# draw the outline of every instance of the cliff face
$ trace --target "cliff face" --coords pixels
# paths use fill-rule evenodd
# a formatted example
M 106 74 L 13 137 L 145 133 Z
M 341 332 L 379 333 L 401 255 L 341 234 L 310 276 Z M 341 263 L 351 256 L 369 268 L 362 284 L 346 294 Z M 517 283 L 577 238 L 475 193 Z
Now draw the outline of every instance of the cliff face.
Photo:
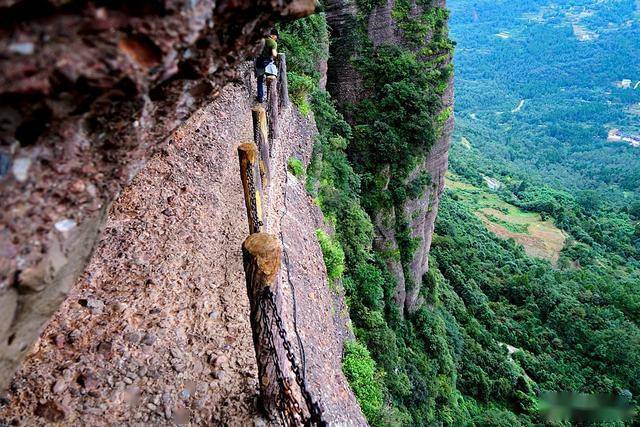
M 384 252 L 396 252 L 399 246 L 394 226 L 398 215 L 402 215 L 409 220 L 411 237 L 419 240 L 418 248 L 413 252 L 410 262 L 404 265 L 395 257 L 389 257 L 386 261 L 389 271 L 394 274 L 397 280 L 395 299 L 400 311 L 414 312 L 421 303 L 419 295 L 423 275 L 428 271 L 428 258 L 440 197 L 444 189 L 444 179 L 448 164 L 448 153 L 453 127 L 453 114 L 449 114 L 448 118 L 442 124 L 438 138 L 425 157 L 404 181 L 410 182 L 426 170 L 432 181 L 418 198 L 406 200 L 402 206 L 392 208 L 388 211 L 371 213 L 376 229 L 375 249 Z M 350 61 L 358 52 L 357 33 L 358 11 L 354 1 L 346 0 L 328 0 L 327 5 L 327 19 L 333 31 L 334 42 L 331 47 L 332 53 L 329 64 L 330 82 L 327 88 L 340 105 L 356 102 L 366 95 L 362 87 L 362 79 Z M 365 28 L 369 42 L 375 47 L 385 44 L 404 46 L 403 32 L 394 18 L 395 0 L 383 0 L 369 12 L 366 19 Z M 430 8 L 446 8 L 445 0 L 436 0 L 427 6 L 421 6 L 410 0 L 410 16 L 417 16 Z M 453 101 L 453 77 L 447 83 L 447 87 L 441 97 L 442 104 L 441 111 L 452 111 Z M 447 67 L 451 62 L 451 55 L 446 53 L 445 59 L 434 66 L 440 68 Z M 426 37 L 425 43 L 429 43 L 432 34 Z M 434 55 L 443 55 L 441 51 Z M 422 59 L 428 61 L 430 56 Z M 385 177 L 390 178 L 388 171 Z
M 215 98 L 224 84 L 237 78 L 235 67 L 255 47 L 255 42 L 274 21 L 307 15 L 315 8 L 313 0 L 257 0 L 249 2 L 203 0 L 75 1 L 50 0 L 39 2 L 23 0 L 0 0 L 0 196 L 3 208 L 0 217 L 0 389 L 4 387 L 28 347 L 67 294 L 84 267 L 98 237 L 110 203 L 156 151 L 167 144 L 173 131 L 205 102 Z
M 240 246 L 248 233 L 236 146 L 253 138 L 251 111 L 254 95 L 248 66 L 242 84 L 227 85 L 216 100 L 196 112 L 170 136 L 171 143 L 156 154 L 110 207 L 102 237 L 86 270 L 31 350 L 11 384 L 6 407 L 0 410 L 0 421 L 32 425 L 45 421 L 96 425 L 133 422 L 155 425 L 190 422 L 196 425 L 250 425 L 264 422 L 257 418 L 257 374 Z M 342 344 L 348 333 L 340 307 L 334 304 L 315 230 L 323 225 L 322 215 L 305 190 L 303 183 L 287 172 L 287 161 L 292 155 L 309 162 L 316 130 L 314 124 L 291 107 L 280 116 L 280 132 L 270 159 L 271 181 L 265 192 L 265 220 L 267 231 L 281 237 L 284 258 L 279 288 L 282 292 L 282 315 L 296 354 L 300 354 L 299 342 L 304 346 L 306 379 L 312 396 L 319 402 L 328 423 L 359 425 L 366 423 L 341 371 Z M 294 326 L 299 331 L 300 341 L 293 337 Z

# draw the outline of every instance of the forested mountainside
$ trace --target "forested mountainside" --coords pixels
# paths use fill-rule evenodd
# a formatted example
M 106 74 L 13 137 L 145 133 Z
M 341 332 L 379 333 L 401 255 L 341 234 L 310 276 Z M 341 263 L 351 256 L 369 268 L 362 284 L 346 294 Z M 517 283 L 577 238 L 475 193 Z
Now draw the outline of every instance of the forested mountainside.
M 640 329 L 640 218 L 639 189 L 640 153 L 633 143 L 637 137 L 640 67 L 636 41 L 640 34 L 637 1 L 506 2 L 454 0 L 450 2 L 452 36 L 456 41 L 456 133 L 450 155 L 450 175 L 436 227 L 431 260 L 483 329 L 485 354 L 502 359 L 505 347 L 511 364 L 534 391 L 568 391 L 611 395 L 632 403 L 639 393 Z M 493 425 L 499 424 L 498 413 L 506 425 L 538 423 L 541 404 L 527 391 L 515 390 L 521 400 L 504 399 L 509 376 L 495 371 L 485 362 L 469 365 L 469 347 L 462 345 L 458 387 L 461 392 L 494 408 L 483 419 Z M 511 420 L 505 410 L 518 415 Z
M 458 95 L 456 124 L 460 135 L 464 135 L 486 154 L 506 160 L 545 183 L 572 190 L 600 190 L 600 196 L 629 206 L 638 201 L 640 183 L 640 47 L 637 42 L 640 37 L 640 7 L 635 0 L 614 0 L 610 1 L 576 0 L 557 2 L 537 0 L 523 2 L 456 0 L 451 3 L 453 36 L 459 43 L 456 56 Z
M 432 340 L 431 330 L 438 327 L 430 318 L 423 281 L 436 213 L 444 181 L 452 122 L 452 68 L 450 63 L 453 44 L 449 39 L 447 25 L 448 13 L 443 2 L 419 1 L 325 2 L 326 11 L 282 27 L 282 46 L 289 54 L 290 90 L 301 111 L 313 111 L 320 132 L 314 158 L 307 172 L 307 188 L 317 199 L 327 220 L 335 231 L 335 236 L 319 235 L 329 275 L 346 294 L 357 341 L 346 345 L 344 369 L 365 414 L 371 424 L 430 424 L 442 419 L 454 419 L 449 413 L 455 399 L 455 379 L 451 361 Z M 328 60 L 328 49 L 331 53 L 327 85 L 338 102 L 334 104 L 330 95 L 324 91 L 318 64 Z M 331 21 L 332 33 L 328 34 L 327 20 Z
M 459 126 L 454 137 L 447 188 L 441 200 L 427 274 L 422 278 L 419 295 L 424 303 L 414 312 L 400 313 L 396 302 L 397 278 L 385 253 L 373 244 L 377 212 L 376 181 L 393 198 L 394 186 L 385 187 L 377 172 L 388 164 L 388 158 L 404 160 L 396 144 L 408 144 L 420 117 L 439 122 L 424 99 L 441 93 L 436 79 L 430 86 L 419 83 L 431 76 L 428 62 L 413 62 L 415 49 L 402 42 L 402 31 L 388 29 L 394 48 L 376 38 L 372 50 L 356 58 L 343 56 L 353 41 L 336 29 L 328 36 L 324 14 L 318 14 L 283 28 L 285 47 L 294 54 L 291 76 L 301 111 L 313 111 L 321 131 L 314 161 L 307 172 L 307 185 L 336 231 L 335 237 L 321 236 L 327 266 L 338 287 L 343 284 L 358 341 L 347 345 L 344 369 L 371 425 L 528 425 L 547 423 L 541 398 L 545 391 L 603 393 L 631 405 L 640 391 L 640 273 L 637 174 L 638 150 L 628 141 L 607 141 L 609 130 L 616 129 L 627 139 L 636 134 L 636 94 L 623 81 L 637 73 L 636 46 L 630 46 L 638 26 L 633 2 L 573 2 L 563 7 L 542 2 L 451 1 L 453 38 L 457 39 L 456 72 Z M 322 88 L 315 63 L 326 59 L 316 40 L 332 44 L 332 51 L 343 55 L 333 60 L 352 64 L 347 80 L 360 76 L 368 89 L 359 94 L 352 86 L 337 94 L 338 110 Z M 355 21 L 340 13 L 340 23 L 348 23 L 360 37 L 371 36 L 370 17 L 384 16 L 381 6 L 401 20 L 401 2 L 363 2 L 358 2 Z M 413 13 L 403 29 L 429 21 Z M 373 75 L 361 66 L 368 57 L 379 67 Z M 403 99 L 398 87 L 410 87 L 413 98 Z M 368 143 L 376 147 L 377 152 L 362 150 Z M 609 53 L 614 45 L 619 55 Z

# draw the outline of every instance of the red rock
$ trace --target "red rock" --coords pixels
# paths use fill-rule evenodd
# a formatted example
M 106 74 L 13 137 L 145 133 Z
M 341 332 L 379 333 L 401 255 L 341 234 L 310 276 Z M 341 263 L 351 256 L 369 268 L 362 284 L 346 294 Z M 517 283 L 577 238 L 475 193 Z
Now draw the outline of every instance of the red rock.
M 79 180 L 74 180 L 69 187 L 69 190 L 74 193 L 81 193 L 85 191 L 86 186 L 84 182 L 85 181 Z

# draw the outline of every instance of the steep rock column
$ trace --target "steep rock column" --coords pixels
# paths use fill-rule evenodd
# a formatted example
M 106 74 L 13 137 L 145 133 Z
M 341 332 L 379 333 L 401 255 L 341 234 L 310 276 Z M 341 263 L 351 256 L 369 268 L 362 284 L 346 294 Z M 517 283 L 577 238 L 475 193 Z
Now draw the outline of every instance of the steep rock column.
M 375 249 L 385 255 L 386 265 L 397 281 L 395 300 L 401 313 L 414 311 L 422 304 L 419 295 L 423 275 L 428 271 L 428 259 L 440 197 L 444 188 L 444 179 L 448 164 L 448 153 L 453 126 L 453 79 L 451 75 L 441 96 L 441 108 L 437 120 L 439 131 L 438 136 L 425 157 L 405 179 L 405 184 L 410 182 L 425 172 L 430 176 L 430 182 L 419 197 L 407 200 L 400 206 L 394 206 L 387 210 L 370 213 L 376 229 Z M 380 0 L 370 11 L 360 11 L 353 0 L 328 0 L 326 4 L 327 19 L 333 31 L 327 88 L 340 106 L 345 107 L 360 100 L 368 95 L 363 87 L 362 78 L 353 64 L 353 59 L 358 57 L 362 43 L 358 42 L 359 33 L 365 33 L 373 49 L 386 43 L 417 51 L 416 47 L 407 41 L 407 37 L 397 20 L 399 15 L 393 11 L 401 0 Z M 408 262 L 402 263 L 397 253 L 402 250 L 399 244 L 396 229 L 397 221 L 403 217 L 408 223 L 411 238 L 415 239 L 418 243 Z M 430 9 L 446 7 L 446 0 L 423 1 L 405 0 L 409 7 L 408 17 L 414 19 Z M 425 63 L 437 58 L 434 67 L 442 70 L 450 66 L 452 60 L 450 52 L 439 51 L 420 56 Z M 387 167 L 380 172 L 387 182 L 382 191 L 386 191 L 392 174 Z M 428 44 L 435 34 L 427 34 L 423 43 Z M 359 20 L 358 14 L 366 16 L 363 22 Z M 445 36 L 448 30 L 444 27 Z
M 358 48 L 356 34 L 358 24 L 356 16 L 358 11 L 354 0 L 327 0 L 325 4 L 327 22 L 331 30 L 332 42 L 330 48 L 330 54 L 327 67 L 327 73 L 326 88 L 339 105 L 343 105 L 349 102 L 356 102 L 360 99 L 361 85 L 361 78 L 351 62 L 351 58 Z

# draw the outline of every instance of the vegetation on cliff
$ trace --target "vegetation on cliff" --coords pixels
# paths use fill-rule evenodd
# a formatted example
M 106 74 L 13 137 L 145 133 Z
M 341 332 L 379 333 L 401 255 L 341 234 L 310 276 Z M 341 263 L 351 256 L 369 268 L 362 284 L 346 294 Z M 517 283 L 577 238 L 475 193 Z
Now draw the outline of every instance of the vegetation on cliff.
M 395 46 L 383 45 L 375 49 L 365 41 L 354 65 L 363 77 L 367 96 L 347 110 L 351 125 L 338 112 L 327 93 L 318 89 L 317 61 L 326 56 L 315 49 L 317 37 L 325 41 L 326 27 L 321 13 L 283 28 L 286 50 L 306 57 L 290 68 L 300 80 L 311 84 L 298 85 L 298 107 L 312 110 L 320 132 L 313 160 L 308 169 L 308 190 L 316 197 L 336 237 L 320 236 L 328 267 L 338 287 L 344 287 L 357 340 L 345 347 L 344 371 L 371 425 L 473 425 L 512 426 L 546 423 L 539 397 L 544 390 L 610 394 L 630 404 L 640 391 L 640 318 L 640 209 L 633 202 L 624 207 L 619 198 L 587 191 L 575 192 L 575 177 L 560 171 L 550 179 L 555 185 L 545 185 L 545 178 L 525 164 L 526 153 L 507 146 L 512 163 L 501 160 L 487 135 L 495 133 L 482 121 L 479 128 L 467 117 L 462 128 L 482 150 L 457 142 L 452 150 L 452 169 L 461 180 L 482 188 L 486 176 L 498 178 L 502 186 L 494 191 L 495 197 L 525 211 L 539 213 L 543 220 L 551 220 L 569 236 L 556 266 L 527 255 L 520 244 L 494 236 L 473 213 L 477 207 L 454 188 L 445 192 L 436 226 L 429 272 L 423 279 L 421 294 L 426 303 L 416 313 L 401 318 L 393 300 L 396 283 L 384 264 L 383 255 L 372 250 L 373 226 L 369 215 L 384 211 L 407 197 L 414 197 L 429 180 L 427 175 L 408 182 L 405 177 L 438 134 L 438 100 L 446 74 L 433 75 L 427 72 L 432 64 L 421 62 L 420 54 Z M 420 28 L 446 19 L 446 15 L 425 15 L 410 23 L 400 0 L 394 12 L 401 28 Z M 399 255 L 405 262 L 412 246 L 410 239 L 403 240 Z M 380 176 L 388 166 L 393 181 L 386 191 Z M 379 3 L 363 0 L 357 2 L 363 15 Z M 631 191 L 630 182 L 621 177 L 617 185 Z M 407 236 L 400 220 L 394 230 Z M 451 48 L 445 41 L 436 39 L 437 47 Z M 338 244 L 344 254 L 344 271 L 340 259 Z M 632 200 L 638 194 L 623 193 Z
M 368 419 L 373 425 L 431 423 L 444 418 L 452 423 L 457 417 L 454 364 L 447 352 L 441 352 L 446 345 L 442 340 L 434 340 L 434 331 L 442 332 L 442 321 L 435 320 L 425 312 L 404 320 L 400 315 L 393 299 L 396 284 L 380 256 L 372 250 L 373 227 L 367 211 L 372 213 L 417 194 L 429 180 L 427 175 L 408 182 L 404 179 L 428 150 L 438 133 L 439 96 L 444 88 L 442 81 L 448 78 L 447 74 L 427 72 L 429 68 L 411 51 L 392 46 L 384 46 L 374 50 L 370 44 L 360 57 L 357 66 L 366 78 L 366 84 L 373 94 L 352 110 L 356 125 L 350 126 L 336 109 L 327 93 L 318 89 L 319 73 L 305 59 L 295 59 L 296 54 L 319 61 L 324 57 L 316 48 L 318 40 L 323 40 L 326 28 L 322 26 L 323 15 L 319 14 L 283 28 L 283 47 L 289 56 L 290 76 L 299 81 L 312 81 L 315 86 L 307 85 L 301 97 L 299 86 L 290 90 L 298 95 L 297 104 L 303 112 L 309 103 L 320 132 L 314 158 L 308 169 L 308 189 L 317 198 L 327 221 L 336 230 L 334 242 L 321 234 L 328 272 L 336 277 L 336 240 L 345 254 L 345 270 L 342 282 L 358 342 L 348 345 L 345 354 L 345 371 Z M 397 177 L 391 198 L 377 186 L 374 177 L 381 169 L 380 158 L 392 159 L 392 166 Z M 387 70 L 387 79 L 380 76 L 383 68 Z M 392 142 L 381 146 L 384 141 Z

